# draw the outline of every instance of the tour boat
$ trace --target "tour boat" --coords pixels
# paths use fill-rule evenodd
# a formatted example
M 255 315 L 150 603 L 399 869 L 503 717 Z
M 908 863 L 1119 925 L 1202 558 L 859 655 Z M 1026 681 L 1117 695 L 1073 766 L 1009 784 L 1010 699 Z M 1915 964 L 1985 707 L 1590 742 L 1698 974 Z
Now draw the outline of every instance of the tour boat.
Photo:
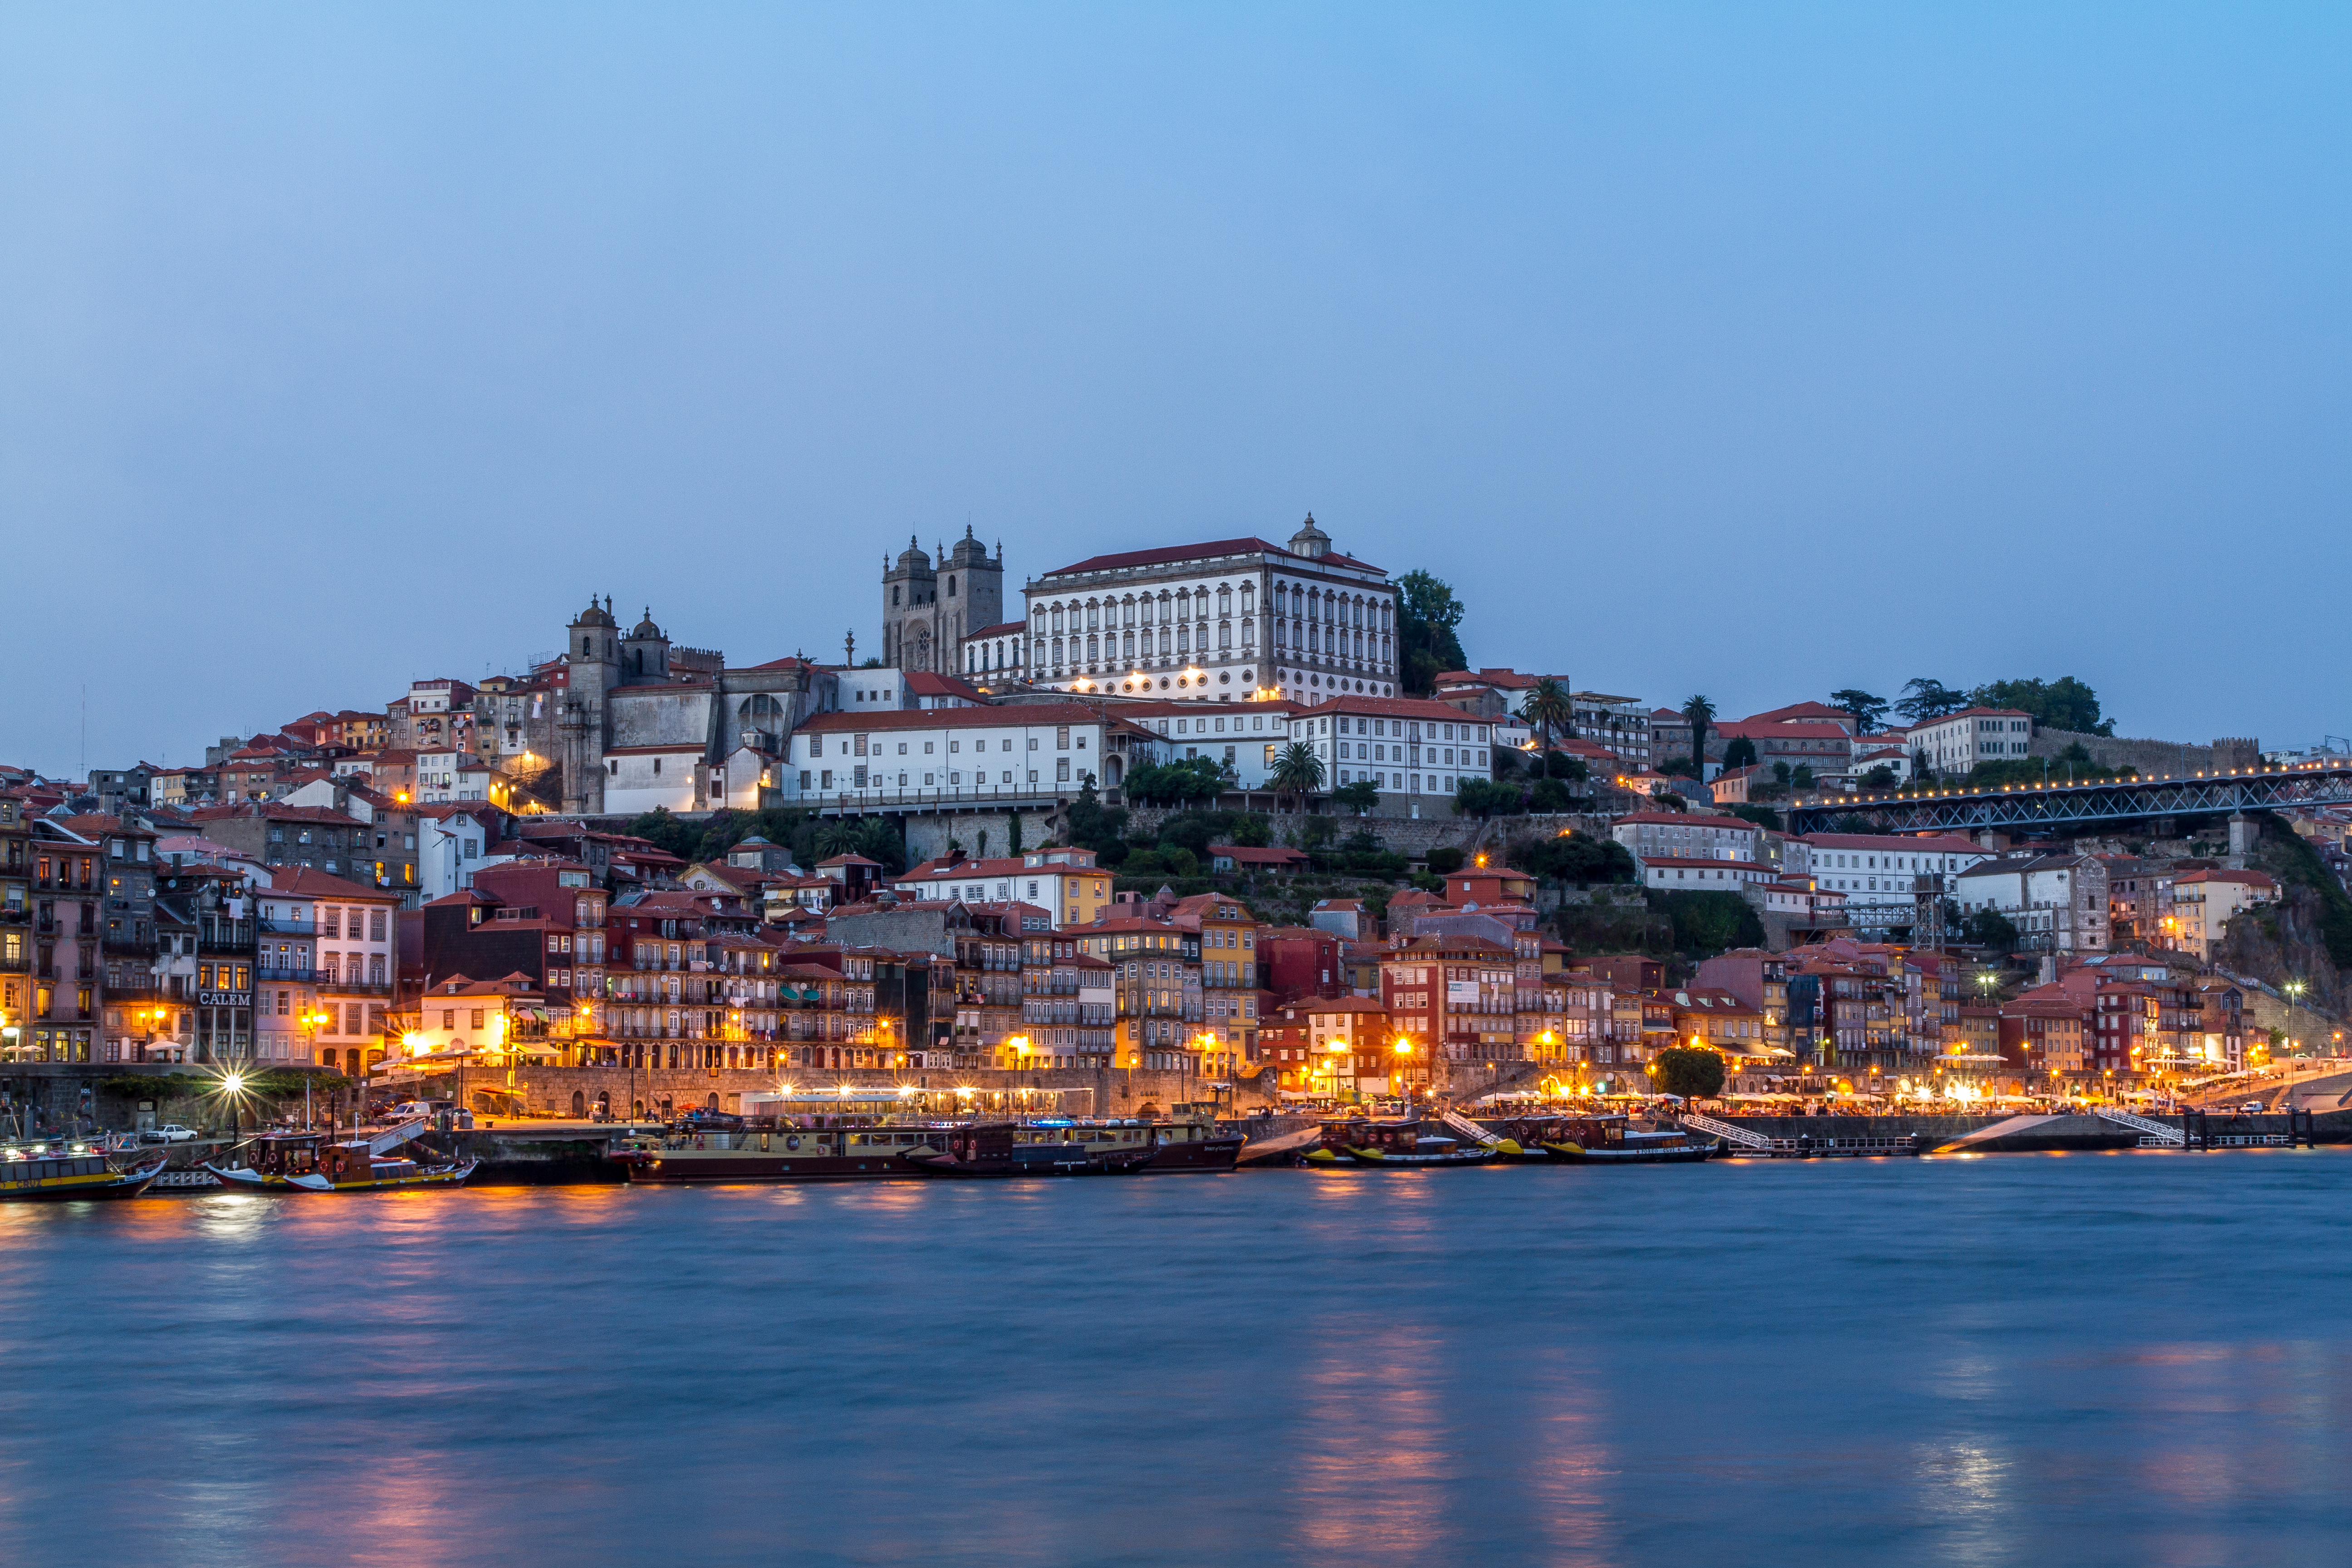
M 1149 1135 L 1148 1124 L 1138 1125 L 1136 1138 L 1096 1141 L 1087 1137 L 1053 1137 L 1050 1133 L 1094 1133 L 1108 1131 L 1101 1128 L 1030 1128 L 1009 1122 L 960 1125 L 947 1130 L 940 1145 L 920 1148 L 908 1154 L 908 1163 L 928 1175 L 955 1177 L 1010 1177 L 1059 1175 L 1126 1174 L 1142 1172 L 1160 1152 L 1160 1145 Z
M 1484 1165 L 1496 1159 L 1496 1150 L 1482 1144 L 1467 1144 L 1442 1131 L 1445 1123 L 1417 1121 L 1380 1122 L 1349 1120 L 1324 1123 L 1322 1142 L 1303 1158 L 1310 1165 L 1327 1167 L 1345 1163 L 1391 1169 Z
M 13 1145 L 0 1151 L 0 1201 L 17 1202 L 97 1200 L 136 1197 L 144 1193 L 165 1166 L 169 1155 L 161 1150 L 143 1155 L 131 1164 L 117 1166 L 103 1152 L 83 1142 L 52 1146 L 45 1144 Z
M 251 1191 L 299 1193 L 342 1193 L 417 1187 L 461 1185 L 476 1172 L 478 1161 L 459 1160 L 431 1163 L 387 1156 L 424 1126 L 421 1118 L 373 1138 L 331 1142 L 329 1134 L 313 1131 L 268 1132 L 254 1139 L 245 1165 L 207 1163 L 205 1167 L 226 1186 Z
M 1542 1146 L 1547 1156 L 1558 1162 L 1585 1164 L 1697 1163 L 1706 1161 L 1717 1152 L 1714 1141 L 1694 1141 L 1682 1131 L 1641 1131 L 1628 1129 L 1622 1117 L 1580 1118 L 1564 1137 L 1545 1142 Z
M 1152 1150 L 1141 1168 L 1148 1173 L 1234 1170 L 1246 1138 L 1242 1133 L 1224 1131 L 1210 1120 L 1179 1119 L 1169 1121 L 1117 1120 L 1102 1121 L 1035 1121 L 1022 1124 L 1019 1142 L 1027 1143 L 1060 1142 L 1084 1146 L 1095 1153 L 1123 1157 L 1140 1145 Z
M 921 1174 L 907 1159 L 914 1151 L 940 1148 L 947 1134 L 945 1127 L 875 1123 L 857 1126 L 701 1131 L 681 1127 L 625 1139 L 611 1150 L 609 1157 L 623 1166 L 627 1180 L 633 1184 L 761 1183 L 887 1179 Z

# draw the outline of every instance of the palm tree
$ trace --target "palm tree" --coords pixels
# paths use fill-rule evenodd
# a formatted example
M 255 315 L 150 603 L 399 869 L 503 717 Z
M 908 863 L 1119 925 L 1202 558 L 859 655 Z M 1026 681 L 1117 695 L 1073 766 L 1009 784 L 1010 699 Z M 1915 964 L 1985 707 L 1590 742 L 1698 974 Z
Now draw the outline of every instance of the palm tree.
M 1549 748 L 1555 725 L 1572 732 L 1574 713 L 1572 698 L 1560 680 L 1547 676 L 1538 680 L 1523 707 L 1523 716 L 1541 730 L 1546 749 Z
M 1323 764 L 1312 748 L 1304 742 L 1293 741 L 1279 752 L 1268 783 L 1277 795 L 1290 796 L 1296 802 L 1321 788 L 1324 781 Z
M 1697 776 L 1705 782 L 1705 742 L 1708 728 L 1716 714 L 1715 706 L 1704 695 L 1694 695 L 1686 700 L 1680 711 L 1691 727 L 1691 756 Z

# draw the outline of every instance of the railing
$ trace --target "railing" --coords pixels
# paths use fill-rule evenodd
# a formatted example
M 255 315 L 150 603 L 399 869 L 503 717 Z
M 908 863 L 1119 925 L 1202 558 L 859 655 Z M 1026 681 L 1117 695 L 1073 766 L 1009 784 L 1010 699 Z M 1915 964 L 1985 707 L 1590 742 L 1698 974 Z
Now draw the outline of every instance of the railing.
M 318 929 L 315 923 L 257 918 L 252 922 L 258 931 L 277 934 L 318 935 Z
M 2185 1142 L 2183 1129 L 2118 1109 L 2100 1108 L 2094 1112 L 2098 1118 L 2130 1129 L 2142 1134 L 2142 1145 L 2181 1146 Z
M 307 968 L 275 968 L 265 966 L 257 966 L 254 973 L 257 983 L 294 984 L 310 984 L 317 980 L 321 972 Z
M 1765 1135 L 1694 1112 L 1685 1112 L 1677 1118 L 1685 1127 L 1696 1130 L 1746 1148 L 1768 1152 L 1773 1147 L 1773 1140 Z

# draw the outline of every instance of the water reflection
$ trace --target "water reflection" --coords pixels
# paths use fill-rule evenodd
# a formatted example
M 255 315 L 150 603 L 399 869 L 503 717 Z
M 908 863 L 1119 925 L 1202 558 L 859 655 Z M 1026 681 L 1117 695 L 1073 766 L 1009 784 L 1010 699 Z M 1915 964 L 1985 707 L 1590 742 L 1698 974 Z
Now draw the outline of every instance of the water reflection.
M 1716 1172 L 1273 1173 L 1102 1182 L 697 1189 L 518 1189 L 290 1199 L 247 1194 L 0 1212 L 0 1538 L 209 1564 L 311 1560 L 447 1563 L 627 1556 L 651 1561 L 1402 1563 L 1500 1556 L 1612 1567 L 1700 1556 L 1812 1563 L 2330 1562 L 2352 1520 L 2337 1484 L 2352 1460 L 2352 1346 L 2337 1304 L 2352 1262 L 2336 1227 L 2352 1160 L 1833 1162 Z M 2294 1257 L 2254 1288 L 2215 1260 L 2218 1237 L 2250 1257 Z
M 1346 1313 L 1318 1326 L 1318 1350 L 1304 1382 L 1294 1499 L 1300 1516 L 1297 1543 L 1300 1553 L 1354 1562 L 1425 1562 L 1444 1502 L 1442 1488 L 1449 1473 L 1449 1428 L 1437 1372 L 1437 1336 L 1424 1330 L 1380 1324 Z

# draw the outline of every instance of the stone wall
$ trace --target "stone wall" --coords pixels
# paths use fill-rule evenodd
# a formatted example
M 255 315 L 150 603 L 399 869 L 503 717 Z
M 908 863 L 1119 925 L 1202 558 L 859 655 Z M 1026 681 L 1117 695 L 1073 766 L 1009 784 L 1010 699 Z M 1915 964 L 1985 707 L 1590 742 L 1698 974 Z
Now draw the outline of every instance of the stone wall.
M 1467 857 L 1477 849 L 1516 839 L 1556 836 L 1565 829 L 1600 836 L 1607 831 L 1607 819 L 1581 814 L 1531 815 L 1485 819 L 1454 816 L 1411 818 L 1375 816 L 1363 818 L 1336 813 L 1328 818 L 1336 827 L 1335 845 L 1364 827 L 1388 849 L 1418 860 L 1440 847 L 1462 847 Z M 1129 814 L 1129 835 L 1157 834 L 1163 822 L 1184 808 L 1131 807 Z M 1276 843 L 1297 837 L 1306 816 L 1284 813 L 1271 815 Z
M 970 856 L 1003 857 L 1011 853 L 1013 816 L 1017 814 L 1003 810 L 982 810 L 967 812 L 908 813 L 899 819 L 910 865 L 948 853 L 951 839 Z M 1018 812 L 1021 821 L 1021 839 L 1024 848 L 1033 850 L 1060 832 L 1054 814 L 1045 810 Z
M 2130 767 L 2143 774 L 2171 775 L 2255 766 L 2259 760 L 2259 743 L 2252 738 L 2221 738 L 2206 744 L 2100 736 L 2056 729 L 2038 728 L 2030 743 L 2029 756 L 2055 758 L 2073 745 L 2080 744 L 2095 763 L 2110 768 Z

